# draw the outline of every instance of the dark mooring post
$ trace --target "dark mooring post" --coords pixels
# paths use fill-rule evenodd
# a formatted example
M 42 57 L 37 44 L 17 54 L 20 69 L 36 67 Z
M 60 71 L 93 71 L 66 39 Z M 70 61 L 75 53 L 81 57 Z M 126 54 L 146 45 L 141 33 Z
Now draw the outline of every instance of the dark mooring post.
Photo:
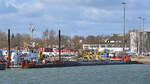
M 10 29 L 8 29 L 8 60 L 7 64 L 8 62 L 7 66 L 9 69 L 11 59 L 9 58 L 11 58 L 10 55 Z
M 61 31 L 59 29 L 59 62 L 61 62 Z

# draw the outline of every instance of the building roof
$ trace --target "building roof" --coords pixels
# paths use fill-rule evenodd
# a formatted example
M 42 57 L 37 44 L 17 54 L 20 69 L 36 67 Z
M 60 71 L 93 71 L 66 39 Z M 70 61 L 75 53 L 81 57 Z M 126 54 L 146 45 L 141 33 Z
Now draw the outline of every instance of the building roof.
M 135 31 L 139 32 L 143 32 L 143 29 L 140 29 L 136 28 L 135 30 L 131 30 L 131 32 L 135 32 Z M 150 29 L 144 29 L 144 32 L 150 32 Z

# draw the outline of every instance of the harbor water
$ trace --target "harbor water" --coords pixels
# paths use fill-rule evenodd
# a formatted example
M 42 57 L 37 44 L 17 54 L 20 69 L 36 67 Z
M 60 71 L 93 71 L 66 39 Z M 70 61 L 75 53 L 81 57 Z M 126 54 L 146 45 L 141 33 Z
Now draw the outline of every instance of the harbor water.
M 70 67 L 53 68 L 49 68 L 31 69 L 9 69 L 2 71 L 0 71 L 0 84 L 149 84 L 150 82 L 150 65 L 134 64 L 130 64 L 132 65 L 106 65 L 92 66 L 88 66 Z

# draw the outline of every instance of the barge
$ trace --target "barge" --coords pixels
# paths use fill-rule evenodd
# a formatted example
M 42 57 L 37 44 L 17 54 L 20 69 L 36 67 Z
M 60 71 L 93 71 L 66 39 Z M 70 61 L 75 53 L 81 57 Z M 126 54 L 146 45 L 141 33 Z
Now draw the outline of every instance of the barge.
M 54 63 L 44 64 L 35 64 L 33 63 L 24 65 L 22 68 L 46 68 L 61 67 L 65 67 L 80 66 L 87 66 L 102 65 L 112 65 L 127 64 L 138 64 L 138 62 L 134 62 L 130 61 L 129 62 L 125 62 L 121 60 L 108 60 L 110 61 L 106 60 L 101 60 L 103 61 L 66 61 L 62 63 L 58 63 L 52 64 Z
M 5 70 L 6 68 L 6 64 L 2 63 L 1 65 L 0 63 L 0 70 Z

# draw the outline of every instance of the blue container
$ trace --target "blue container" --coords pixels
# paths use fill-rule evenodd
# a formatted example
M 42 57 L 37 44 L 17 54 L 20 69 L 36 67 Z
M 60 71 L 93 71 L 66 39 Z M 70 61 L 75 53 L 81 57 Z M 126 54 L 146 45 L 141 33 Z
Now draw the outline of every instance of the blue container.
M 109 53 L 103 53 L 103 57 L 109 57 Z

